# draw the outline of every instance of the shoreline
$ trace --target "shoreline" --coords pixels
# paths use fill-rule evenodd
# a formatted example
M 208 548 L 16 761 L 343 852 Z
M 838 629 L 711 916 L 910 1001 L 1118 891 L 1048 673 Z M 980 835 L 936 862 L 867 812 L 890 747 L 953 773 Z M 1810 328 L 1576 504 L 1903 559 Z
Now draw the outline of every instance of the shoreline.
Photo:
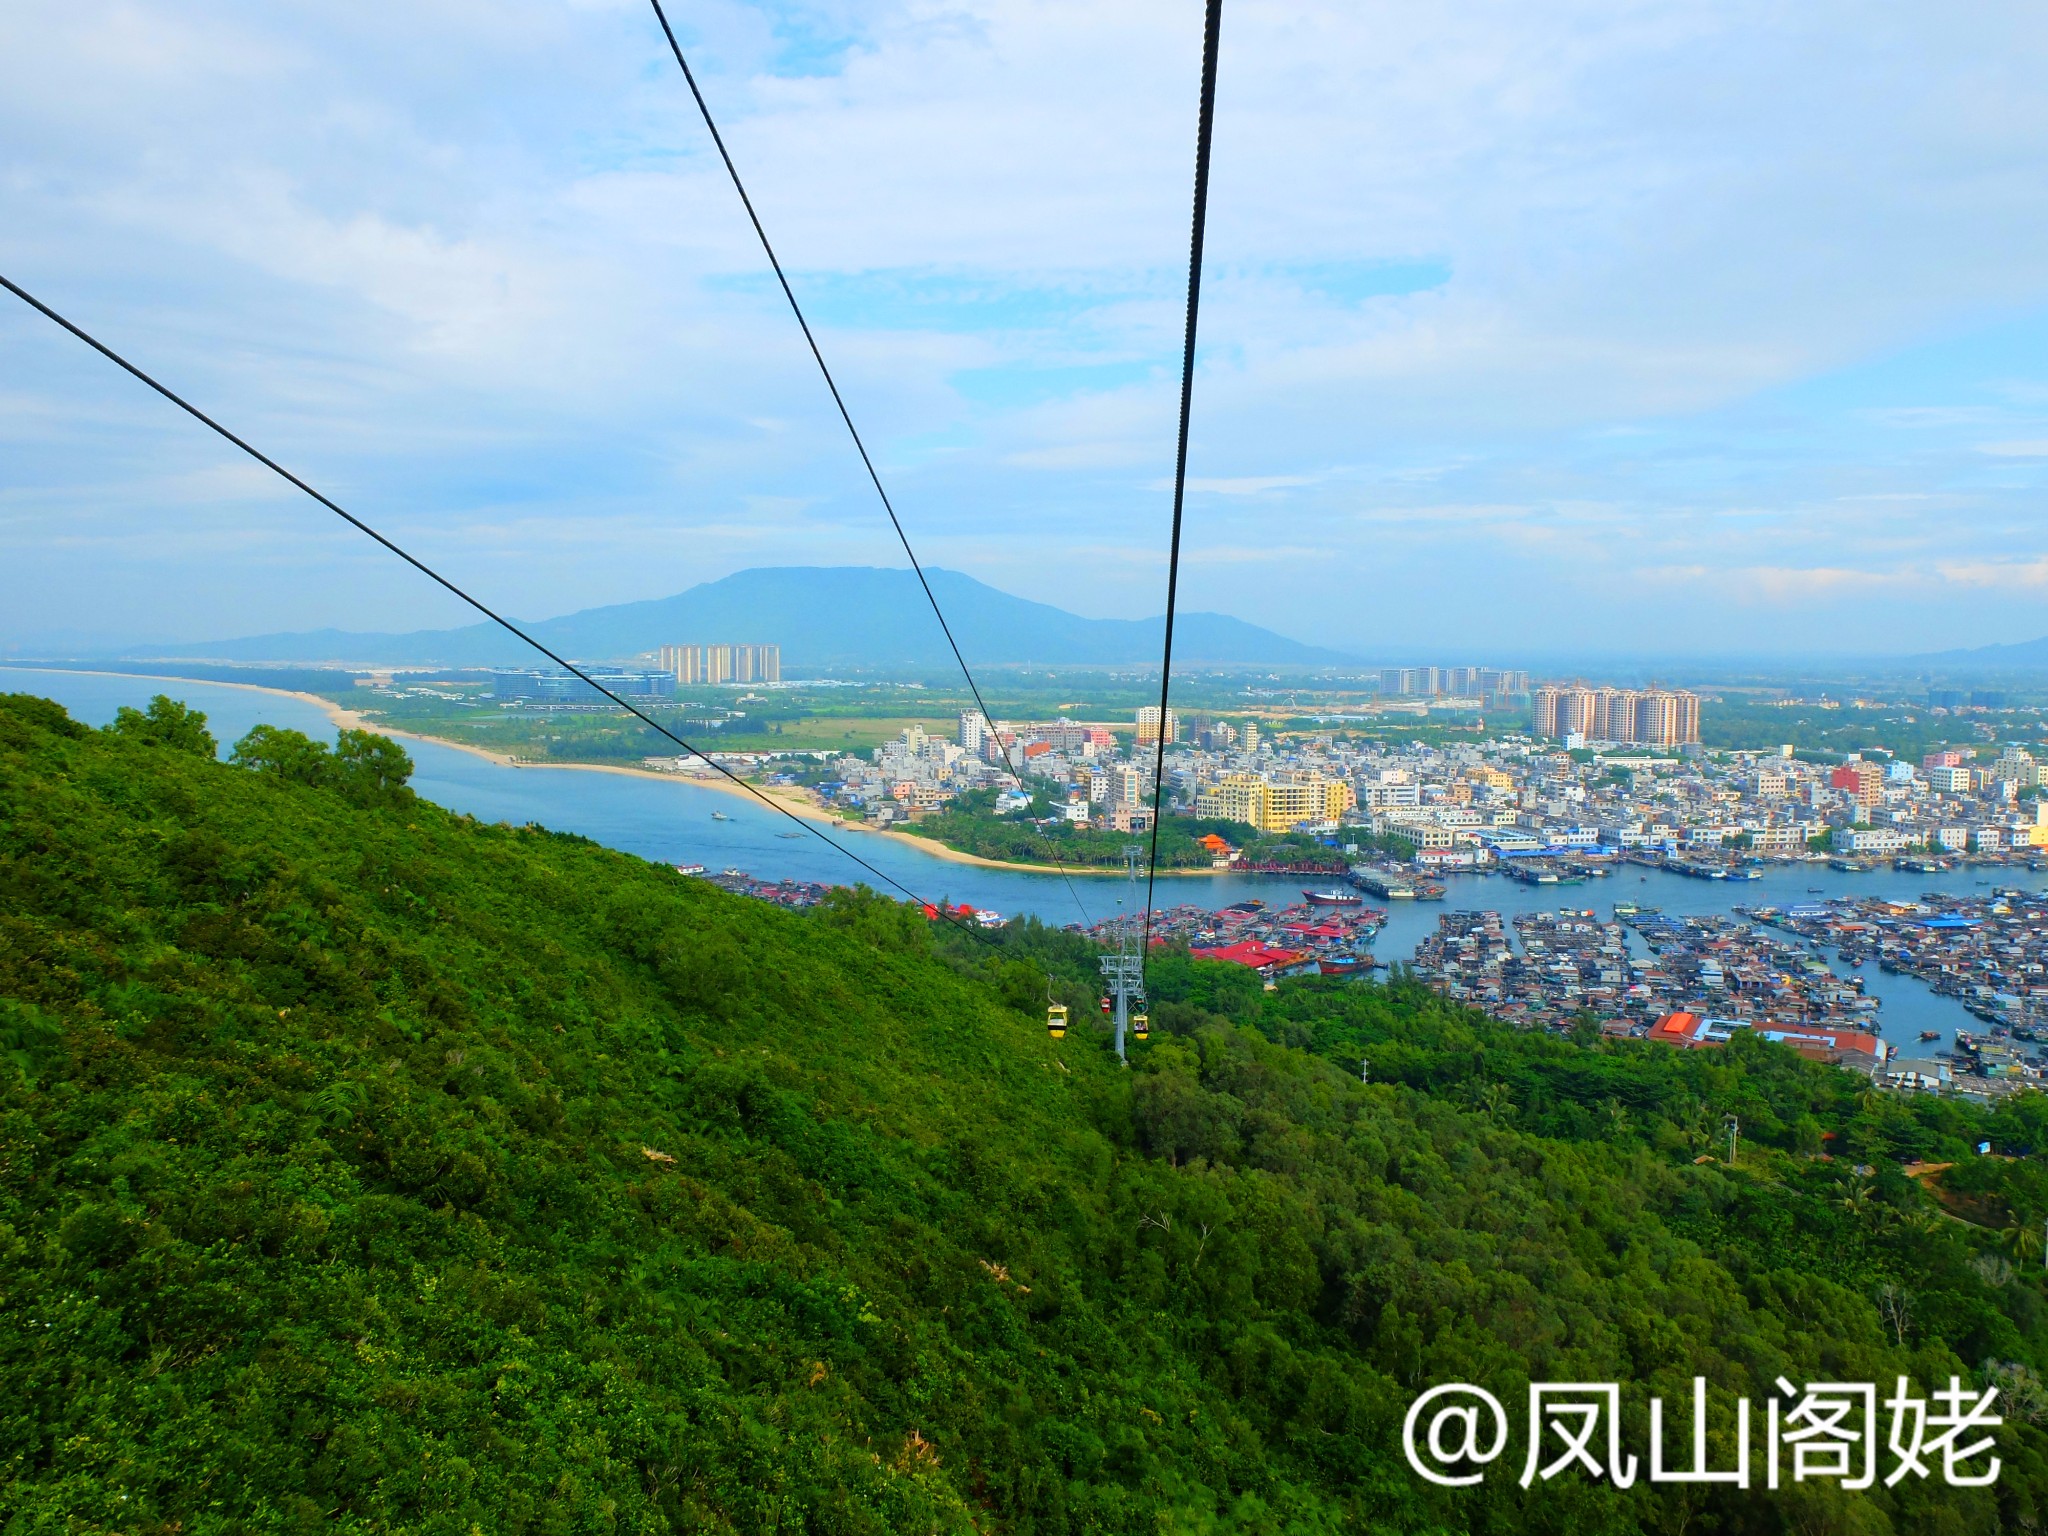
M 28 673 L 50 672 L 65 675 L 104 677 L 140 681 L 196 684 L 202 686 L 230 688 L 298 700 L 319 707 L 340 729 L 372 729 L 371 725 L 363 715 L 336 702 L 316 695 L 264 685 L 213 679 L 192 678 L 168 674 L 144 674 L 112 671 L 83 667 L 57 667 L 41 665 L 19 665 L 0 662 L 0 668 Z M 379 734 L 408 735 L 413 733 L 390 731 Z M 414 739 L 434 739 L 415 735 Z M 442 743 L 453 747 L 457 743 Z
M 299 701 L 319 708 L 338 729 L 364 729 L 394 738 L 424 742 L 470 754 L 505 768 L 606 773 L 636 777 L 722 793 L 772 807 L 824 827 L 892 840 L 946 862 L 1021 873 L 1122 878 L 1126 872 L 1120 868 L 1024 863 L 991 859 L 954 849 L 932 838 L 845 821 L 827 813 L 812 800 L 791 795 L 785 787 L 747 786 L 719 776 L 704 777 L 616 764 L 525 761 L 484 747 L 383 724 L 333 700 L 318 695 L 259 684 L 81 668 L 30 667 L 13 669 L 241 689 Z M 1211 876 L 1230 872 L 1213 869 L 1159 871 L 1159 876 Z
M 1041 874 L 1124 878 L 1123 868 L 1001 861 L 955 849 L 936 840 L 901 831 L 846 821 L 830 813 L 803 792 L 784 786 L 748 785 L 721 777 L 706 777 L 614 764 L 567 762 L 534 762 L 429 735 L 392 729 L 380 733 L 446 746 L 481 756 L 499 765 L 522 770 L 590 772 L 628 776 L 718 792 L 785 811 L 805 821 L 835 830 L 890 840 L 947 862 L 1006 871 Z M 1200 870 L 1160 870 L 1158 875 L 1214 875 L 1228 872 L 1204 868 Z

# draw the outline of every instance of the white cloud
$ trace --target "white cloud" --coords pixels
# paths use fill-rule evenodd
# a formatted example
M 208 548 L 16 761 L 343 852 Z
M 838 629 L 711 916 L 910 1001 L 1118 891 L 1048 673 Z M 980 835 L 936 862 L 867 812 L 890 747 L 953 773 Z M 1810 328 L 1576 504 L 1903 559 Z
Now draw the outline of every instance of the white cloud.
M 1630 634 L 1671 571 L 1765 603 L 1748 621 L 1793 638 L 1882 592 L 1902 623 L 2022 624 L 2040 524 L 2027 492 L 2048 378 L 2011 347 L 1917 368 L 1913 353 L 2048 306 L 2048 20 L 2017 4 L 1950 13 L 1675 0 L 1523 4 L 1246 0 L 1227 15 L 1187 537 L 1198 601 L 1297 629 Z M 844 547 L 885 526 L 644 5 L 430 0 L 398 10 L 226 0 L 23 0 L 0 17 L 1 264 L 368 512 L 404 522 L 536 614 Z M 914 0 L 778 12 L 724 0 L 676 18 L 770 230 L 808 300 L 843 387 L 917 535 L 1039 597 L 1117 608 L 1136 568 L 1076 551 L 1154 547 L 1172 454 L 1197 33 L 1187 6 L 1162 0 Z M 150 558 L 234 575 L 218 527 L 183 521 L 218 457 L 125 382 L 21 312 L 0 317 L 0 442 L 9 457 L 0 613 L 76 616 L 106 574 L 48 553 L 160 520 Z M 294 580 L 263 568 L 276 623 L 357 622 L 400 601 L 310 561 Z M 1249 561 L 1262 548 L 1385 573 L 1370 603 L 1304 583 L 1296 559 Z M 146 584 L 138 565 L 129 611 L 190 633 L 177 579 Z M 251 550 L 298 513 L 223 481 L 217 499 L 245 504 Z M 1439 275 L 1381 292 L 1372 276 L 1407 264 Z M 1566 595 L 1524 621 L 1516 587 Z M 1448 607 L 1431 594 L 1453 572 L 1477 598 Z
M 2025 592 L 2037 592 L 2048 585 L 2048 556 L 1969 562 L 1941 561 L 1934 567 L 1943 580 L 1966 588 L 2007 588 Z

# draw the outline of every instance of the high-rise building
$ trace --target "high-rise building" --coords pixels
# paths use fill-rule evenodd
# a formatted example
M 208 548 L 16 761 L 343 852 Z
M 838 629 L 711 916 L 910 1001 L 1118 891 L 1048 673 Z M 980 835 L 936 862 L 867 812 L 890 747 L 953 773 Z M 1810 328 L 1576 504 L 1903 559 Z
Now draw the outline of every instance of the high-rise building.
M 779 646 L 751 644 L 697 644 L 662 646 L 658 652 L 660 668 L 673 673 L 679 684 L 728 684 L 772 683 L 781 681 Z
M 1435 667 L 1398 667 L 1382 669 L 1379 691 L 1384 694 L 1403 696 L 1433 696 L 1441 691 L 1442 675 Z
M 1667 747 L 1699 742 L 1699 698 L 1686 690 L 1634 690 L 1548 685 L 1536 689 L 1533 698 L 1533 725 L 1538 735 L 1560 740 L 1570 738 Z
M 1621 742 L 1633 742 L 1639 740 L 1637 719 L 1638 697 L 1630 691 L 1604 687 L 1592 691 L 1592 697 L 1586 711 L 1585 735 L 1590 739 Z
M 1568 736 L 1590 736 L 1599 693 L 1583 686 L 1567 687 L 1546 686 L 1536 690 L 1534 697 L 1535 734 L 1561 740 Z
M 1379 691 L 1382 695 L 1406 697 L 1469 697 L 1489 695 L 1505 696 L 1526 694 L 1529 690 L 1529 677 L 1525 670 L 1469 666 L 1447 667 L 1384 667 L 1379 674 Z
M 990 723 L 980 711 L 961 712 L 958 721 L 957 743 L 969 753 L 978 757 L 990 732 Z
M 1138 745 L 1155 745 L 1159 742 L 1161 712 L 1158 706 L 1144 706 L 1136 711 L 1136 741 Z M 1169 708 L 1165 713 L 1165 727 L 1164 738 L 1168 745 L 1178 740 L 1179 724 L 1176 712 Z
M 1651 746 L 1676 746 L 1700 741 L 1698 696 L 1688 691 L 1653 690 L 1635 695 L 1632 734 L 1612 738 Z

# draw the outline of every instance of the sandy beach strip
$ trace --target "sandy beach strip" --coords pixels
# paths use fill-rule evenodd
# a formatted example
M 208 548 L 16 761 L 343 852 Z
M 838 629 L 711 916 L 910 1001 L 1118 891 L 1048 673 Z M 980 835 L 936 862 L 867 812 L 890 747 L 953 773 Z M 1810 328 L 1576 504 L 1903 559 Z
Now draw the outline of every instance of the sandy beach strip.
M 300 701 L 317 707 L 340 729 L 363 729 L 394 738 L 426 742 L 468 753 L 502 767 L 526 770 L 591 772 L 623 775 L 718 792 L 768 804 L 821 827 L 891 840 L 945 862 L 1016 872 L 1122 878 L 1123 868 L 1010 862 L 986 858 L 949 847 L 932 838 L 846 821 L 826 810 L 804 792 L 784 786 L 755 786 L 713 774 L 702 777 L 678 771 L 661 771 L 623 765 L 567 762 L 533 762 L 467 743 L 393 727 L 322 696 L 264 685 L 163 675 L 110 672 L 84 668 L 42 668 L 34 669 L 153 682 L 188 683 L 241 689 Z M 1159 876 L 1211 875 L 1224 872 L 1211 869 L 1159 870 Z

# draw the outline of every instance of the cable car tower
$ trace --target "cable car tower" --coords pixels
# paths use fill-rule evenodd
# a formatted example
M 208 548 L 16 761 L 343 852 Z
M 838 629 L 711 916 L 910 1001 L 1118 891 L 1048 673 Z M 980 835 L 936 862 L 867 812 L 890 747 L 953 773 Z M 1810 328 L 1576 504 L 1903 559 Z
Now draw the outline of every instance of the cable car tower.
M 1144 957 L 1139 950 L 1139 926 L 1130 904 L 1136 899 L 1138 866 L 1146 847 L 1136 844 L 1126 844 L 1122 851 L 1126 862 L 1128 897 L 1119 902 L 1120 913 L 1115 925 L 1115 952 L 1101 956 L 1099 962 L 1114 1009 L 1116 1051 L 1120 1060 L 1127 1060 L 1126 1041 L 1135 1002 L 1137 1025 L 1141 1039 L 1148 1031 L 1149 1020 L 1144 1012 Z

